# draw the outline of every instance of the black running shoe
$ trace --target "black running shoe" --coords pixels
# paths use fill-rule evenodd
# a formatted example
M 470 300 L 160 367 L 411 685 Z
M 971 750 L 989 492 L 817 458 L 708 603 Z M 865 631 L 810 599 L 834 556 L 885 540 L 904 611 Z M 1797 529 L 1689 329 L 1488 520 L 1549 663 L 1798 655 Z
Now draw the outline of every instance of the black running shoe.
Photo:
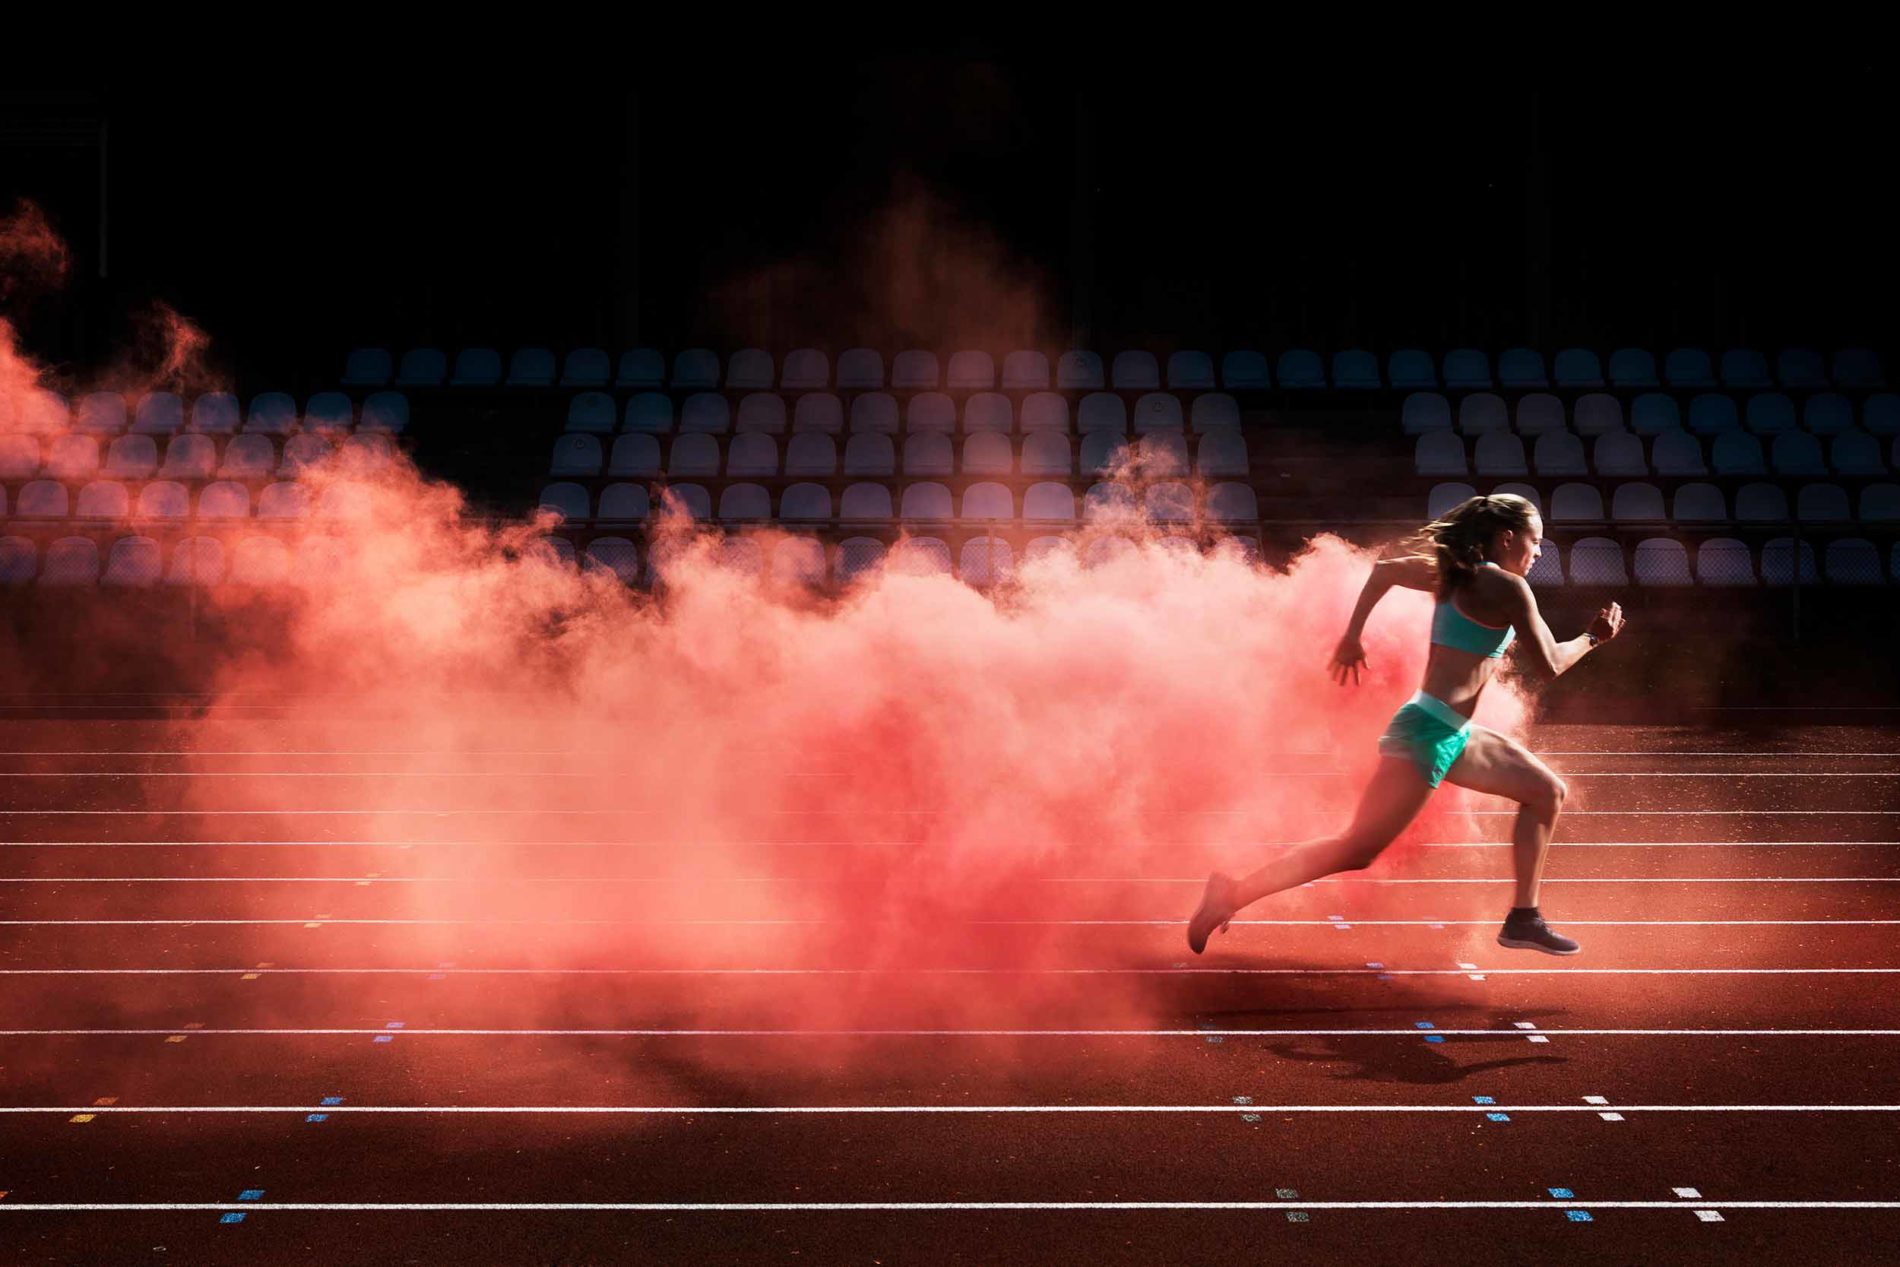
M 1506 948 L 1535 950 L 1554 955 L 1571 955 L 1579 952 L 1580 944 L 1575 940 L 1562 936 L 1551 929 L 1540 915 L 1528 918 L 1507 918 L 1497 939 L 1499 945 Z

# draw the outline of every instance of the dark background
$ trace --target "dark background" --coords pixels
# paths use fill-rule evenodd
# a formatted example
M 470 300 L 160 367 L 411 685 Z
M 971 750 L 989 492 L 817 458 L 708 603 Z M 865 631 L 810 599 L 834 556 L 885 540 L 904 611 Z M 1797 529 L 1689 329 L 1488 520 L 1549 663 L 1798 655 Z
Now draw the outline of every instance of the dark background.
M 743 51 L 440 74 L 418 62 L 396 76 L 337 63 L 285 72 L 269 91 L 233 72 L 0 90 L 0 200 L 36 199 L 75 248 L 76 278 L 67 295 L 16 314 L 43 353 L 81 367 L 123 344 L 125 315 L 160 297 L 198 321 L 244 379 L 307 377 L 357 343 L 498 344 L 819 347 L 994 334 L 893 318 L 893 306 L 934 307 L 936 294 L 881 294 L 861 276 L 891 257 L 867 250 L 893 206 L 926 205 L 935 236 L 955 229 L 1043 299 L 1035 320 L 1047 347 L 1310 346 L 1708 345 L 1894 345 L 1896 263 L 1888 188 L 1894 97 L 1875 55 L 1847 45 L 1814 57 L 1500 58 L 1315 58 L 1287 48 L 1188 57 L 1135 48 L 1070 56 L 970 47 L 940 53 Z

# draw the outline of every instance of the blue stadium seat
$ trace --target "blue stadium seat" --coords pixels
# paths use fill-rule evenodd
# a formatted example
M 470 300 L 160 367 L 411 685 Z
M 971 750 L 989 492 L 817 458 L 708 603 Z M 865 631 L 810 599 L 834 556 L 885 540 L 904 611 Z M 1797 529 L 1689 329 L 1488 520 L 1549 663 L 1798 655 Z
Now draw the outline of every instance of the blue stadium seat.
M 1081 506 L 1083 522 L 1092 522 L 1126 515 L 1135 509 L 1138 504 L 1132 490 L 1120 484 L 1102 482 L 1091 485 L 1085 492 Z
M 129 434 L 112 439 L 100 472 L 106 477 L 123 480 L 151 478 L 157 468 L 158 456 L 156 442 L 150 434 Z
M 1797 425 L 1794 407 L 1790 398 L 1783 394 L 1770 392 L 1757 394 L 1748 398 L 1745 416 L 1746 429 L 1757 435 L 1773 435 L 1795 430 Z
M 1740 475 L 1765 474 L 1767 469 L 1759 439 L 1745 432 L 1735 431 L 1715 435 L 1711 449 L 1711 466 L 1716 475 Z
M 1281 351 L 1274 373 L 1281 388 L 1298 390 L 1323 389 L 1327 385 L 1322 361 L 1317 353 L 1308 349 L 1297 348 Z
M 1222 386 L 1231 391 L 1242 390 L 1264 390 L 1271 387 L 1272 383 L 1267 358 L 1260 351 L 1244 349 L 1226 352 L 1222 357 L 1220 378 Z
M 1133 412 L 1135 430 L 1139 434 L 1166 429 L 1182 429 L 1185 425 L 1180 398 L 1172 393 L 1162 392 L 1148 392 L 1138 397 Z
M 1045 522 L 1068 522 L 1076 519 L 1076 508 L 1073 492 L 1065 483 L 1041 482 L 1030 486 L 1025 492 L 1022 515 L 1024 521 Z
M 1402 429 L 1405 435 L 1422 435 L 1429 432 L 1448 431 L 1453 426 L 1450 404 L 1446 397 L 1436 392 L 1413 392 L 1404 399 L 1401 414 Z
M 565 428 L 569 432 L 583 432 L 599 434 L 610 434 L 616 429 L 617 407 L 612 397 L 603 391 L 581 392 L 569 401 Z
M 900 502 L 900 518 L 909 521 L 948 521 L 954 518 L 951 494 L 944 484 L 927 481 L 911 483 L 904 488 Z
M 927 350 L 906 350 L 898 354 L 894 360 L 891 375 L 891 387 L 901 390 L 933 390 L 938 387 L 940 378 L 939 364 L 935 353 Z
M 1832 585 L 1880 585 L 1886 583 L 1886 571 L 1879 551 L 1872 542 L 1862 538 L 1839 538 L 1828 543 L 1824 556 L 1826 580 Z
M 572 433 L 561 436 L 555 443 L 549 466 L 549 475 L 593 477 L 601 473 L 603 462 L 601 445 L 598 436 L 584 433 Z
M 1440 519 L 1452 509 L 1477 495 L 1473 485 L 1462 482 L 1444 482 L 1436 484 L 1429 490 L 1427 500 L 1427 520 L 1434 521 Z
M 1802 423 L 1805 430 L 1818 435 L 1833 435 L 1852 430 L 1854 425 L 1854 413 L 1852 403 L 1845 397 L 1836 393 L 1824 392 L 1809 397 L 1802 407 Z
M 1043 431 L 1068 432 L 1070 423 L 1068 405 L 1065 398 L 1054 392 L 1035 392 L 1024 399 L 1022 411 L 1022 427 L 1025 433 Z
M 717 353 L 707 348 L 690 348 L 680 351 L 674 358 L 671 385 L 674 389 L 710 390 L 719 386 L 720 365 Z
M 1111 382 L 1116 390 L 1158 390 L 1161 386 L 1158 363 L 1153 353 L 1140 350 L 1126 350 L 1116 355 L 1111 366 Z
M 1615 540 L 1602 537 L 1585 537 L 1575 542 L 1569 550 L 1569 583 L 1580 586 L 1624 586 L 1629 583 L 1622 548 Z
M 1435 389 L 1438 385 L 1436 367 L 1429 353 L 1419 349 L 1401 349 L 1390 354 L 1387 365 L 1387 381 L 1392 388 L 1401 390 L 1416 389 Z
M 1245 437 L 1238 428 L 1211 429 L 1202 433 L 1196 450 L 1194 471 L 1201 476 L 1245 476 L 1249 474 L 1249 460 Z
M 1478 436 L 1474 449 L 1474 471 L 1480 475 L 1520 475 L 1528 473 L 1522 439 L 1507 430 L 1489 432 Z
M 463 348 L 456 357 L 449 386 L 461 388 L 485 388 L 499 385 L 502 377 L 502 361 L 498 351 L 487 347 Z
M 97 472 L 99 465 L 98 441 L 92 435 L 68 434 L 54 437 L 47 446 L 44 473 L 52 478 L 68 482 L 76 482 L 90 478 Z
M 828 520 L 832 518 L 832 504 L 830 492 L 825 486 L 817 483 L 802 482 L 788 485 L 781 498 L 779 519 L 791 521 L 809 521 Z
M 184 428 L 184 408 L 180 397 L 174 393 L 165 391 L 148 393 L 140 399 L 131 429 L 135 433 L 145 435 L 172 435 Z
M 1698 348 L 1677 348 L 1667 354 L 1664 365 L 1664 376 L 1669 385 L 1675 388 L 1712 389 L 1717 386 L 1710 357 L 1706 351 Z
M 221 480 L 206 485 L 199 493 L 196 513 L 199 520 L 232 520 L 249 518 L 251 509 L 248 489 L 243 484 L 228 480 Z
M 589 497 L 585 488 L 578 484 L 570 482 L 556 482 L 543 487 L 539 501 L 539 508 L 557 511 L 567 522 L 584 522 L 590 517 Z
M 832 477 L 838 472 L 838 455 L 835 440 L 830 433 L 819 431 L 794 432 L 788 445 L 784 473 L 789 477 Z
M 822 391 L 830 385 L 830 362 L 822 350 L 801 347 L 788 353 L 781 372 L 780 385 L 786 391 Z
M 1657 475 L 1668 477 L 1698 476 L 1707 474 L 1701 443 L 1697 437 L 1683 431 L 1672 431 L 1657 436 L 1653 442 L 1651 454 L 1652 465 Z
M 1509 431 L 1508 409 L 1502 397 L 1490 392 L 1476 392 L 1462 398 L 1459 403 L 1458 416 L 1458 428 L 1462 435 L 1474 436 L 1496 431 Z
M 1534 349 L 1519 347 L 1507 349 L 1500 355 L 1498 363 L 1498 379 L 1501 386 L 1510 389 L 1541 389 L 1550 386 L 1542 353 Z
M 727 366 L 726 389 L 733 391 L 769 391 L 775 386 L 777 374 L 771 353 L 759 348 L 743 348 L 732 353 Z
M 1682 587 L 1694 585 L 1694 581 L 1687 552 L 1682 542 L 1668 538 L 1650 538 L 1637 542 L 1634 553 L 1634 578 L 1637 585 L 1655 587 Z
M 1795 506 L 1796 520 L 1805 523 L 1823 523 L 1846 522 L 1851 518 L 1850 503 L 1845 489 L 1838 485 L 1829 483 L 1807 483 L 1798 490 Z
M 622 389 L 654 389 L 665 384 L 665 360 L 659 349 L 648 347 L 625 350 L 619 358 L 615 378 L 615 387 Z
M 859 431 L 849 436 L 845 448 L 843 473 L 848 476 L 887 476 L 895 474 L 894 446 L 891 436 L 883 432 Z
M 517 349 L 512 356 L 506 383 L 509 387 L 532 388 L 544 388 L 554 385 L 556 374 L 557 360 L 552 350 L 540 347 Z
M 1160 475 L 1173 475 L 1183 473 L 1188 469 L 1188 456 L 1184 432 L 1164 430 L 1141 435 L 1137 445 L 1145 473 L 1151 478 Z
M 1699 436 L 1710 436 L 1739 431 L 1742 427 L 1734 399 L 1720 393 L 1701 393 L 1692 398 L 1688 415 L 1689 429 Z
M 219 392 L 200 395 L 193 401 L 191 431 L 203 435 L 228 435 L 236 432 L 240 424 L 240 413 L 237 398 L 229 393 Z
M 1776 377 L 1782 387 L 1790 390 L 1811 391 L 1825 390 L 1830 386 L 1824 360 L 1818 352 L 1807 349 L 1784 349 L 1778 354 L 1776 362 Z
M 840 582 L 848 583 L 864 575 L 878 571 L 884 563 L 886 552 L 884 544 L 876 539 L 862 536 L 846 538 L 838 544 L 836 556 L 835 572 Z
M 1819 441 L 1815 436 L 1802 432 L 1787 432 L 1774 436 L 1771 453 L 1771 468 L 1777 475 L 1816 476 L 1826 474 L 1828 470 Z
M 946 385 L 950 390 L 967 391 L 986 391 L 994 389 L 996 382 L 995 366 L 989 352 L 977 350 L 962 350 L 951 354 L 946 373 Z
M 766 521 L 772 518 L 770 494 L 761 484 L 744 482 L 728 483 L 721 492 L 718 507 L 718 518 L 725 522 L 746 521 Z M 755 437 L 769 441 L 770 437 Z
M 1680 430 L 1683 423 L 1675 397 L 1662 393 L 1651 392 L 1638 395 L 1630 406 L 1630 429 L 1639 436 L 1655 436 L 1670 431 Z
M 379 391 L 370 395 L 362 404 L 358 432 L 377 432 L 398 435 L 406 430 L 410 420 L 409 400 L 403 393 L 395 391 Z
M 1007 541 L 993 535 L 985 534 L 966 539 L 959 553 L 959 574 L 966 584 L 980 588 L 1003 582 L 1015 574 L 1013 551 Z
M 163 578 L 168 585 L 192 585 L 207 586 L 219 583 L 224 577 L 225 565 L 223 543 L 216 537 L 199 535 L 185 538 L 173 548 L 171 564 Z
M 932 391 L 920 393 L 912 397 L 906 410 L 906 429 L 910 432 L 931 432 L 949 434 L 956 429 L 956 407 L 951 397 L 945 393 Z
M 963 413 L 964 431 L 969 432 L 996 432 L 1007 434 L 1013 430 L 1013 408 L 1009 397 L 999 392 L 975 392 L 966 400 Z
M 1861 425 L 1863 429 L 1873 434 L 1884 436 L 1900 435 L 1900 395 L 1884 392 L 1870 395 L 1862 405 Z
M 130 505 L 126 486 L 119 481 L 103 479 L 90 482 L 81 487 L 73 506 L 73 519 L 118 522 L 127 519 Z
M 1696 555 L 1696 579 L 1699 584 L 1707 586 L 1741 586 L 1752 587 L 1756 582 L 1752 555 L 1747 545 L 1740 540 L 1725 537 L 1707 539 L 1699 545 Z
M 775 435 L 784 433 L 786 429 L 787 413 L 784 399 L 773 391 L 754 391 L 741 398 L 737 415 L 736 430 L 741 433 L 757 432 Z
M 1021 454 L 1021 473 L 1026 476 L 1047 475 L 1067 475 L 1073 472 L 1073 447 L 1067 434 L 1050 431 L 1034 431 L 1026 434 Z
M 293 433 L 297 428 L 298 416 L 295 399 L 285 392 L 272 391 L 260 393 L 253 397 L 243 428 L 244 432 L 267 436 L 283 436 Z
M 715 392 L 697 392 L 688 396 L 682 408 L 680 419 L 680 432 L 685 433 L 722 434 L 730 429 L 730 412 L 725 396 Z
M 1120 397 L 1111 393 L 1097 392 L 1083 397 L 1079 404 L 1077 421 L 1078 431 L 1085 435 L 1091 432 L 1112 432 L 1119 435 L 1125 433 L 1127 428 L 1126 406 Z
M 1217 386 L 1213 360 L 1210 354 L 1203 351 L 1175 351 L 1170 355 L 1167 366 L 1167 385 L 1171 390 L 1212 390 Z
M 590 541 L 580 561 L 585 570 L 605 572 L 612 575 L 623 584 L 630 585 L 638 584 L 641 576 L 641 561 L 638 546 L 628 538 L 617 536 L 600 536 Z
M 113 435 L 125 432 L 127 425 L 127 409 L 125 397 L 117 392 L 95 391 L 81 397 L 73 418 L 73 427 L 77 431 L 95 435 Z
M 1877 355 L 1872 351 L 1864 348 L 1842 349 L 1836 353 L 1833 362 L 1833 381 L 1839 387 L 1850 390 L 1877 390 L 1887 387 L 1883 369 Z
M 1534 442 L 1533 457 L 1535 469 L 1539 475 L 1554 476 L 1581 476 L 1588 473 L 1582 437 L 1565 432 L 1552 432 L 1538 436 Z
M 1721 359 L 1721 377 L 1724 385 L 1731 388 L 1754 390 L 1765 390 L 1773 387 L 1774 383 L 1765 358 L 1758 350 L 1742 348 L 1725 350 Z
M 1415 470 L 1420 476 L 1463 475 L 1468 473 L 1465 445 L 1461 438 L 1450 432 L 1433 431 L 1419 436 L 1415 446 Z
M 1593 485 L 1571 482 L 1558 485 L 1552 495 L 1548 517 L 1552 523 L 1578 522 L 1600 522 L 1606 518 L 1600 490 Z
M 353 349 L 347 354 L 345 369 L 341 382 L 344 387 L 380 387 L 388 384 L 393 370 L 393 360 L 387 349 L 364 347 Z
M 1013 446 L 1008 435 L 994 432 L 979 432 L 967 436 L 963 445 L 961 471 L 967 475 L 1006 475 L 1012 473 L 1014 462 Z
M 596 517 L 598 522 L 611 523 L 644 521 L 649 517 L 651 509 L 651 495 L 647 486 L 641 483 L 619 482 L 607 485 L 601 493 Z
M 440 387 L 447 376 L 447 357 L 441 350 L 433 348 L 412 348 L 402 356 L 395 383 L 400 387 Z
M 1675 522 L 1724 522 L 1729 517 L 1722 489 L 1705 481 L 1680 485 L 1674 494 L 1671 517 Z
M 1609 365 L 1610 384 L 1619 388 L 1653 388 L 1660 385 L 1655 359 L 1648 350 L 1640 348 L 1619 348 L 1612 352 Z
M 663 491 L 663 501 L 670 501 L 691 519 L 702 522 L 711 520 L 713 516 L 710 493 L 704 486 L 697 483 L 669 483 Z
M 564 388 L 602 388 L 607 387 L 613 370 L 607 351 L 597 348 L 580 348 L 570 351 L 566 356 L 559 385 Z
M 852 401 L 850 417 L 850 429 L 853 433 L 868 432 L 895 434 L 899 429 L 899 408 L 895 397 L 883 392 L 872 392 L 858 396 Z
M 1629 433 L 1614 433 L 1598 437 L 1592 448 L 1592 464 L 1598 476 L 1613 477 L 1640 477 L 1650 473 L 1641 437 Z
M 837 387 L 842 391 L 881 390 L 885 385 L 883 357 L 876 349 L 858 347 L 848 349 L 839 356 L 837 367 Z
M 1866 522 L 1891 522 L 1900 521 L 1900 484 L 1886 483 L 1877 483 L 1865 486 L 1861 491 L 1859 503 L 1859 519 Z
M 345 432 L 350 430 L 354 423 L 354 408 L 348 396 L 340 392 L 320 392 L 309 396 L 303 412 L 303 423 L 307 429 L 320 432 Z
M 256 434 L 245 434 L 233 438 L 226 444 L 217 471 L 218 478 L 226 480 L 264 480 L 275 471 L 279 458 L 271 436 Z
M 1799 543 L 1798 553 L 1793 539 L 1784 537 L 1769 540 L 1763 544 L 1761 556 L 1761 576 L 1764 584 L 1772 586 L 1785 586 L 1798 583 L 1805 585 L 1817 583 L 1819 579 L 1811 543 L 1804 540 Z
M 720 449 L 718 439 L 712 434 L 684 432 L 674 438 L 667 456 L 667 475 L 669 479 L 698 479 L 718 475 L 720 467 Z
M 1886 475 L 1887 467 L 1883 460 L 1880 439 L 1864 432 L 1853 432 L 1834 437 L 1829 447 L 1829 463 L 1834 471 L 1845 476 L 1864 477 Z
M 1736 493 L 1734 518 L 1739 522 L 1788 522 L 1792 518 L 1784 490 L 1777 485 L 1764 482 L 1752 482 L 1742 486 Z
M 906 437 L 903 449 L 903 473 L 914 476 L 950 476 L 954 471 L 953 448 L 949 434 L 930 432 L 920 433 L 914 432 Z
M 1008 353 L 1005 357 L 1002 372 L 1002 387 L 1006 390 L 1029 391 L 1047 391 L 1051 383 L 1051 373 L 1048 358 L 1042 351 L 1018 350 Z
M 1332 381 L 1335 388 L 1353 390 L 1376 390 L 1383 386 L 1376 356 L 1366 349 L 1346 349 L 1335 352 L 1332 359 Z
M 1567 389 L 1584 388 L 1601 388 L 1604 384 L 1601 364 L 1597 353 L 1592 349 L 1575 347 L 1561 349 L 1556 355 L 1554 365 L 1555 381 L 1558 387 Z
M 56 480 L 38 479 L 24 484 L 18 492 L 13 512 L 16 518 L 37 519 L 65 519 L 69 516 L 70 499 L 66 487 Z
M 37 437 L 29 435 L 0 433 L 0 481 L 19 481 L 29 479 L 38 474 L 41 468 L 41 447 Z
M 1102 360 L 1096 352 L 1084 350 L 1069 350 L 1058 358 L 1056 386 L 1060 390 L 1102 390 L 1106 385 Z
M 1611 520 L 1654 522 L 1667 519 L 1662 492 L 1657 486 L 1642 482 L 1628 482 L 1619 484 L 1613 489 L 1610 510 Z
M 1010 520 L 1014 518 L 1014 507 L 1013 496 L 1009 488 L 1003 484 L 995 482 L 980 482 L 968 486 L 963 494 L 959 517 L 963 520 Z
M 893 546 L 888 555 L 888 566 L 894 574 L 914 576 L 952 576 L 952 560 L 949 545 L 940 538 L 929 536 L 904 537 Z
M 1249 484 L 1234 482 L 1223 482 L 1212 485 L 1208 490 L 1206 508 L 1207 519 L 1217 522 L 1252 522 L 1260 519 L 1256 494 Z
M 844 411 L 842 402 L 838 396 L 826 391 L 808 391 L 798 397 L 794 406 L 792 428 L 794 432 L 820 431 L 834 435 L 841 434 L 844 428 Z
M 38 581 L 41 586 L 58 587 L 89 587 L 99 583 L 100 561 L 97 546 L 92 540 L 82 537 L 64 537 L 54 541 L 47 546 Z
M 1593 392 L 1578 397 L 1573 409 L 1573 426 L 1579 436 L 1594 437 L 1625 429 L 1624 413 L 1620 402 L 1609 393 Z
M 777 443 L 772 435 L 754 432 L 736 434 L 729 445 L 726 461 L 726 474 L 735 477 L 776 477 L 779 473 L 779 455 Z
M 217 466 L 217 449 L 211 437 L 192 433 L 173 437 L 167 444 L 159 473 L 161 478 L 169 480 L 201 480 L 210 479 Z
M 1197 432 L 1216 429 L 1238 428 L 1241 424 L 1241 417 L 1237 401 L 1233 396 L 1224 392 L 1207 392 L 1196 396 L 1191 405 L 1190 416 L 1190 428 Z
M 643 392 L 635 395 L 629 399 L 626 409 L 623 431 L 653 434 L 665 434 L 672 431 L 674 422 L 672 401 L 668 395 L 658 392 Z
M 1546 392 L 1530 392 L 1519 398 L 1516 413 L 1516 430 L 1520 435 L 1533 437 L 1552 432 L 1560 432 L 1566 429 L 1564 406 L 1559 397 Z
M 285 481 L 268 485 L 260 492 L 256 508 L 256 518 L 263 520 L 278 520 L 287 521 L 303 519 L 309 517 L 309 498 L 307 489 L 299 484 Z
M 1087 475 L 1102 475 L 1123 458 L 1127 447 L 1120 433 L 1105 431 L 1084 432 L 1081 438 L 1078 466 L 1080 473 Z
M 279 459 L 277 474 L 283 478 L 293 478 L 301 472 L 322 462 L 333 451 L 330 442 L 323 436 L 316 433 L 305 433 L 287 438 Z
M 1194 517 L 1194 502 L 1192 492 L 1186 484 L 1176 481 L 1164 481 L 1151 484 L 1146 490 L 1143 499 L 1147 518 L 1154 523 L 1189 523 Z
M 824 545 L 817 540 L 803 535 L 780 539 L 772 554 L 771 575 L 774 583 L 783 586 L 818 586 L 824 583 L 828 570 Z
M 1470 348 L 1460 348 L 1448 351 L 1444 356 L 1443 369 L 1444 384 L 1447 388 L 1463 390 L 1488 389 L 1494 385 L 1489 359 L 1482 350 Z

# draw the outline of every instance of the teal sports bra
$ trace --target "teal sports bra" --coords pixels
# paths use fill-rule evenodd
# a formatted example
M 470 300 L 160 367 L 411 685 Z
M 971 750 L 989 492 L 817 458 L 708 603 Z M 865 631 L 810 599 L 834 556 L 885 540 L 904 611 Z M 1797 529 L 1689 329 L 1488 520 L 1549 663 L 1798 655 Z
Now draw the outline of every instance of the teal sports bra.
M 1515 639 L 1513 626 L 1496 627 L 1477 622 L 1458 610 L 1452 601 L 1438 600 L 1434 609 L 1430 638 L 1432 644 L 1445 645 L 1488 658 L 1500 658 Z M 1495 563 L 1487 561 L 1482 566 L 1497 567 Z

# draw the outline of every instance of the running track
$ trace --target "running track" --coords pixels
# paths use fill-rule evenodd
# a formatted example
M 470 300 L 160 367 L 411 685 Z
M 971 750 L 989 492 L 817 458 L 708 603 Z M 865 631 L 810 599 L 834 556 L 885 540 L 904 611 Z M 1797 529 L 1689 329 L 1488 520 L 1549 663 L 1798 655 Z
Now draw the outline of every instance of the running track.
M 1363 878 L 1319 885 L 1257 908 L 1198 960 L 1182 949 L 1180 923 L 1222 835 L 1193 815 L 1112 872 L 1043 874 L 940 948 L 929 968 L 864 962 L 861 927 L 840 919 L 828 861 L 906 847 L 906 814 L 869 823 L 820 810 L 760 822 L 739 869 L 697 873 L 692 841 L 598 831 L 598 808 L 552 753 L 498 753 L 479 770 L 482 810 L 445 813 L 426 754 L 253 747 L 240 727 L 9 720 L 0 727 L 0 1249 L 14 1262 L 1213 1261 L 1888 1261 L 1900 1232 L 1900 732 L 1856 724 L 1757 730 L 1552 727 L 1533 737 L 1583 793 L 1562 825 L 1543 906 L 1587 947 L 1570 961 L 1503 951 L 1491 942 L 1509 858 L 1499 847 L 1441 840 Z M 515 884 L 469 885 L 457 859 L 504 856 Z M 1295 754 L 1268 778 L 1327 779 L 1324 762 Z M 654 914 L 638 895 L 684 885 L 697 899 Z M 225 814 L 205 814 L 188 784 L 216 780 Z M 513 813 L 532 814 L 531 835 L 495 829 Z M 1510 818 L 1492 812 L 1479 828 L 1502 840 Z M 812 758 L 814 782 L 846 776 Z

